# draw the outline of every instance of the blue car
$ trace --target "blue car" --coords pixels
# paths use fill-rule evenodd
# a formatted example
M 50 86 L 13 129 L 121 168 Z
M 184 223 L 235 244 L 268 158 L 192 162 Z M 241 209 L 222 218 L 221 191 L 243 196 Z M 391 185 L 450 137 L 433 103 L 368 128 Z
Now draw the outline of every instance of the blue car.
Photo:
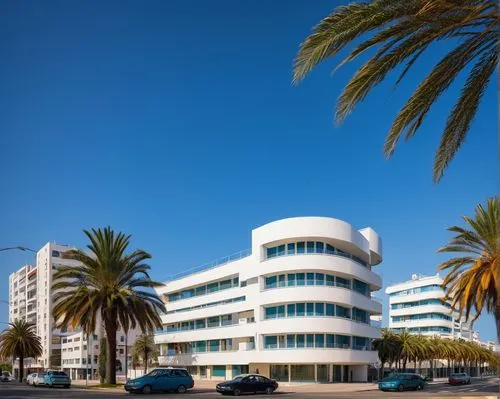
M 424 378 L 417 374 L 411 373 L 399 373 L 382 379 L 379 383 L 379 389 L 383 391 L 404 391 L 409 389 L 416 390 L 421 390 L 425 388 L 426 382 Z
M 175 391 L 179 393 L 184 393 L 195 385 L 192 376 L 188 373 L 186 369 L 180 368 L 157 368 L 144 376 L 127 381 L 124 387 L 127 392 L 135 393 L 139 392 L 147 394 L 154 392 Z
M 70 379 L 66 373 L 62 371 L 56 371 L 50 370 L 45 374 L 44 378 L 44 382 L 45 386 L 47 386 L 51 388 L 59 386 L 62 387 L 66 388 L 70 388 L 71 384 L 71 380 Z

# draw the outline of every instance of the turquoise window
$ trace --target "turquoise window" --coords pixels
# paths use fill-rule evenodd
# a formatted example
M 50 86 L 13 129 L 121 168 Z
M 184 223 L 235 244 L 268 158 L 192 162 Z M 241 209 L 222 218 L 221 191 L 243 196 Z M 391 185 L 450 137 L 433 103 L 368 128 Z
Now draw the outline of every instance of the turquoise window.
M 205 319 L 199 319 L 195 321 L 196 329 L 201 329 L 206 327 Z
M 304 286 L 305 284 L 305 274 L 303 273 L 296 273 L 296 285 L 299 286 Z
M 219 327 L 220 325 L 220 323 L 219 316 L 215 316 L 213 317 L 209 317 L 208 320 L 208 327 Z
M 315 334 L 315 347 L 319 348 L 323 348 L 325 345 L 324 338 L 324 334 Z
M 286 340 L 287 344 L 287 348 L 294 348 L 295 346 L 295 335 L 287 335 Z
M 265 336 L 264 343 L 265 348 L 269 349 L 273 349 L 277 348 L 277 336 Z
M 295 304 L 288 304 L 287 307 L 287 317 L 294 317 L 295 315 Z
M 207 292 L 210 293 L 214 292 L 219 291 L 219 284 L 217 281 L 216 283 L 212 283 L 207 285 Z
M 329 348 L 334 348 L 335 343 L 334 339 L 334 335 L 332 334 L 326 334 L 326 347 Z
M 321 286 L 325 284 L 325 275 L 322 273 L 316 273 L 315 276 L 315 284 L 317 285 L 321 285 Z
M 277 247 L 273 247 L 271 248 L 267 248 L 267 258 L 272 258 L 277 256 Z
M 299 316 L 305 316 L 305 304 L 303 303 L 297 303 L 296 306 L 296 315 Z
M 205 295 L 207 290 L 207 286 L 203 285 L 205 286 L 197 287 L 196 289 L 196 293 L 197 297 L 199 295 Z
M 326 253 L 329 254 L 335 254 L 335 249 L 332 245 L 328 244 L 326 244 Z
M 285 254 L 285 246 L 284 244 L 277 247 L 277 256 L 284 256 Z
M 334 276 L 330 275 L 326 275 L 326 285 L 329 286 L 334 286 Z
M 286 285 L 286 277 L 283 273 L 283 275 L 279 275 L 278 278 L 278 286 L 281 287 L 287 286 Z
M 295 243 L 290 243 L 288 244 L 287 245 L 287 252 L 290 256 L 291 255 L 295 254 Z
M 305 253 L 305 242 L 297 242 L 297 247 L 296 245 L 297 253 L 297 254 L 301 254 Z
M 305 346 L 305 335 L 303 334 L 297 334 L 296 337 L 296 347 L 299 348 L 304 348 Z
M 206 341 L 198 341 L 194 344 L 196 344 L 196 351 L 199 352 L 206 352 Z
M 336 286 L 338 286 L 344 288 L 350 289 L 350 281 L 346 279 L 340 277 L 336 277 Z
M 326 303 L 326 315 L 329 316 L 335 316 L 335 308 L 333 304 Z
M 307 253 L 314 253 L 315 251 L 315 243 L 311 241 L 308 241 L 307 244 Z
M 315 275 L 314 273 L 307 273 L 307 285 L 309 286 L 314 285 L 315 281 L 314 279 Z
M 216 377 L 224 377 L 225 379 L 226 373 L 226 366 L 224 365 L 215 365 L 213 366 L 212 367 L 212 375 Z
M 314 316 L 314 303 L 308 303 L 307 302 L 306 307 L 307 316 Z
M 318 316 L 324 316 L 325 312 L 325 304 L 323 303 L 315 303 L 315 315 Z
M 306 347 L 314 347 L 314 334 L 307 334 L 306 337 Z
M 281 305 L 277 307 L 277 317 L 280 318 L 284 318 L 285 316 L 285 306 L 283 305 Z
M 276 288 L 277 286 L 277 276 L 269 276 L 271 277 L 266 277 L 265 284 L 265 288 Z
M 266 307 L 265 310 L 265 319 L 272 319 L 277 317 L 277 308 L 275 307 Z
M 232 287 L 232 283 L 231 280 L 225 280 L 220 282 L 220 290 L 228 289 Z
M 350 312 L 348 308 L 338 305 L 336 305 L 336 315 L 337 317 L 350 318 Z
M 295 274 L 288 274 L 287 277 L 287 285 L 290 286 L 295 286 L 296 284 L 296 278 Z
M 349 348 L 350 346 L 350 338 L 349 336 L 339 335 L 335 335 L 335 347 L 342 348 Z
M 209 351 L 212 352 L 218 352 L 219 350 L 219 341 L 217 340 L 210 340 L 209 343 Z
M 319 253 L 324 253 L 324 243 L 322 242 L 316 242 L 316 252 Z

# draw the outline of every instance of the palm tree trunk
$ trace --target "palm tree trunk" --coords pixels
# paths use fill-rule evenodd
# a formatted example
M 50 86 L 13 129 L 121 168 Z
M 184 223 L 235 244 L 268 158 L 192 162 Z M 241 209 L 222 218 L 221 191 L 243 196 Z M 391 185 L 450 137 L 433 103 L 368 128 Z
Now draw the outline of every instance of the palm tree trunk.
M 116 384 L 116 350 L 117 344 L 116 340 L 117 326 L 117 321 L 116 314 L 112 314 L 106 318 L 104 323 L 107 337 L 107 347 L 106 370 L 106 384 Z
M 500 345 L 500 299 L 498 299 L 495 308 L 495 319 L 497 334 L 497 343 L 499 343 Z M 497 289 L 497 292 L 500 292 L 500 290 Z
M 21 354 L 19 354 L 19 382 L 22 383 L 24 372 L 24 356 Z
M 146 350 L 144 353 L 144 375 L 148 374 L 147 373 L 148 359 L 148 355 Z

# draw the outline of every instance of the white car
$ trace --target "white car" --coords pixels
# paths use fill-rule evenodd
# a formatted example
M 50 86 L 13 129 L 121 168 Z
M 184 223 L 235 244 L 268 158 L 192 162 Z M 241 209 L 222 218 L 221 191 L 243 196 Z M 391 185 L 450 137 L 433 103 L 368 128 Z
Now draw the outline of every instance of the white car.
M 34 377 L 38 374 L 34 373 L 30 373 L 32 374 L 28 374 L 26 378 L 26 384 L 29 385 L 33 385 L 34 379 Z
M 36 373 L 33 382 L 33 386 L 36 386 L 45 385 L 45 377 L 46 373 L 44 372 L 40 372 L 42 373 Z

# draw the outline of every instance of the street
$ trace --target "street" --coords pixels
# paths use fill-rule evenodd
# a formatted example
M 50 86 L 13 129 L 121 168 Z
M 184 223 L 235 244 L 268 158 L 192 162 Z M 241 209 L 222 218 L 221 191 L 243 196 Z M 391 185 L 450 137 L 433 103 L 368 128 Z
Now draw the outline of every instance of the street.
M 471 385 L 461 386 L 453 386 L 443 383 L 431 384 L 427 386 L 425 390 L 420 392 L 408 391 L 403 393 L 395 392 L 382 392 L 378 390 L 366 390 L 357 392 L 308 392 L 307 386 L 290 386 L 282 387 L 274 395 L 251 395 L 247 397 L 262 398 L 271 398 L 271 397 L 312 399 L 330 397 L 342 399 L 361 398 L 369 398 L 373 399 L 384 398 L 391 398 L 398 399 L 415 397 L 426 398 L 454 397 L 458 398 L 467 397 L 498 397 L 499 389 L 499 378 L 493 378 L 484 380 L 476 380 Z M 184 397 L 206 399 L 223 397 L 210 389 L 194 389 L 185 394 L 155 394 L 151 395 L 131 394 L 112 390 L 108 391 L 92 389 L 87 390 L 83 388 L 59 389 L 39 388 L 11 383 L 2 383 L 0 387 L 0 399 L 17 399 L 34 398 L 55 399 L 65 398 L 78 399 L 130 397 L 136 399 L 142 399 L 150 397 L 165 397 L 176 399 Z M 314 391 L 315 387 L 311 384 L 310 389 Z

